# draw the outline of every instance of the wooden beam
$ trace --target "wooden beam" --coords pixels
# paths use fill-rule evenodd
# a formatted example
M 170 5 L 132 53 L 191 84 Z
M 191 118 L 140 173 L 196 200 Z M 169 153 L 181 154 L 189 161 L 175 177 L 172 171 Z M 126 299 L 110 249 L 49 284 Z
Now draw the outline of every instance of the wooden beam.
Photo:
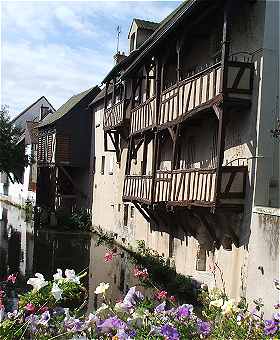
M 151 221 L 150 217 L 145 213 L 139 204 L 140 203 L 138 203 L 134 201 L 133 203 L 134 205 L 140 213 L 146 220 L 149 224 Z
M 86 199 L 87 197 L 87 195 L 81 191 L 74 181 L 71 176 L 68 172 L 65 168 L 64 168 L 65 167 L 60 165 L 59 167 L 69 180 L 73 186 L 76 192 L 80 194 L 82 198 Z
M 118 164 L 120 162 L 121 154 L 120 155 L 119 140 L 119 136 L 117 132 L 114 132 L 114 139 L 111 132 L 108 132 L 108 134 L 115 148 L 115 150 Z
M 220 110 L 219 117 L 218 143 L 217 162 L 216 182 L 215 189 L 215 205 L 219 197 L 221 191 L 222 169 L 223 162 L 224 158 L 225 138 L 225 130 L 226 124 L 225 117 L 225 113 L 227 110 L 227 94 L 228 70 L 228 66 L 230 42 L 230 30 L 229 26 L 230 16 L 230 8 L 233 0 L 227 0 L 224 9 L 223 37 L 222 55 L 221 68 L 221 73 L 220 88 L 222 92 L 223 98 L 222 109 Z
M 218 103 L 216 103 L 213 105 L 213 109 L 219 121 L 220 119 L 220 118 L 222 115 L 221 111 L 222 111 L 221 109 L 218 105 Z

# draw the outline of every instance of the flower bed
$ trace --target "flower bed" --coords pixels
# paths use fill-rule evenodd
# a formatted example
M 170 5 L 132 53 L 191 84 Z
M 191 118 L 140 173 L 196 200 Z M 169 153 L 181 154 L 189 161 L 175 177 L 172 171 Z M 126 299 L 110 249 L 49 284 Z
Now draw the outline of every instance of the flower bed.
M 83 301 L 85 289 L 80 282 L 85 273 L 77 276 L 73 270 L 66 270 L 64 274 L 59 270 L 53 276 L 53 281 L 47 282 L 42 274 L 37 273 L 34 278 L 29 279 L 27 283 L 34 287 L 31 291 L 20 296 L 18 309 L 12 312 L 5 313 L 4 298 L 4 293 L 0 292 L 0 307 L 2 318 L 0 325 L 0 339 L 30 339 L 34 340 L 71 339 L 136 340 L 145 339 L 160 340 L 197 339 L 276 339 L 280 336 L 279 325 L 280 315 L 278 311 L 280 304 L 275 305 L 275 312 L 270 320 L 265 320 L 261 311 L 261 305 L 256 303 L 256 307 L 250 312 L 245 300 L 238 302 L 228 298 L 222 291 L 216 289 L 210 292 L 205 290 L 201 292 L 201 300 L 203 304 L 202 314 L 198 316 L 191 304 L 178 305 L 175 298 L 165 291 L 155 289 L 154 297 L 150 298 L 146 297 L 135 287 L 131 287 L 121 301 L 113 303 L 107 295 L 109 284 L 103 282 L 98 285 L 94 293 L 101 295 L 104 303 L 96 310 L 86 315 Z M 135 268 L 134 275 L 140 279 L 147 279 L 149 274 L 146 268 Z M 10 284 L 15 284 L 15 276 L 8 277 Z M 276 288 L 279 288 L 279 282 L 275 281 Z M 66 304 L 72 306 L 66 308 Z

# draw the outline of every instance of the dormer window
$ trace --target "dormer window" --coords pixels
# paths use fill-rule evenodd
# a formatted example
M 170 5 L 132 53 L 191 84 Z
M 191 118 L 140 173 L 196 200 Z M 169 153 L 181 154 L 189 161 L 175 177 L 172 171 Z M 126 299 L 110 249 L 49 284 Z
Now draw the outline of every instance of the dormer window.
M 129 48 L 130 52 L 131 52 L 140 47 L 144 42 L 144 41 L 148 39 L 151 34 L 158 28 L 159 24 L 154 22 L 147 21 L 139 19 L 133 19 L 128 36 L 129 42 Z

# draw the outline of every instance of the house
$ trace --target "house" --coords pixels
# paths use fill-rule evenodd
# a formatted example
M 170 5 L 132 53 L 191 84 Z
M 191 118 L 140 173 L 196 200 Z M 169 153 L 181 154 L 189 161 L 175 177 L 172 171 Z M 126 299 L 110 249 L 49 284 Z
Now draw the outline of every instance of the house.
M 36 197 L 37 167 L 36 159 L 37 157 L 37 128 L 39 121 L 40 121 L 55 110 L 46 97 L 42 96 L 24 110 L 11 121 L 22 133 L 18 141 L 23 153 L 32 161 L 27 167 L 19 167 L 17 179 L 13 178 L 13 183 L 6 173 L 0 173 L 0 197 L 15 204 L 24 205 L 26 201 L 31 201 L 34 205 Z
M 37 156 L 38 164 L 36 205 L 40 207 L 46 208 L 53 212 L 58 209 L 62 209 L 71 212 L 76 208 L 90 208 L 91 197 L 89 189 L 89 180 L 90 176 L 89 169 L 91 137 L 91 117 L 88 107 L 89 104 L 101 90 L 96 86 L 85 91 L 73 96 L 56 111 L 42 120 L 38 127 L 38 152 Z
M 279 3 L 270 1 L 190 0 L 184 2 L 159 24 L 146 24 L 151 30 L 145 29 L 145 21 L 133 20 L 129 35 L 129 56 L 116 64 L 103 81 L 105 85 L 104 96 L 92 105 L 95 127 L 95 171 L 93 187 L 93 224 L 113 232 L 126 243 L 144 239 L 147 245 L 168 257 L 175 263 L 177 270 L 211 286 L 224 286 L 231 297 L 245 296 L 250 300 L 266 297 L 268 310 L 277 298 L 277 291 L 273 289 L 273 279 L 279 276 L 279 145 L 269 131 L 275 127 L 279 113 Z M 104 141 L 100 130 L 102 118 L 104 133 Z

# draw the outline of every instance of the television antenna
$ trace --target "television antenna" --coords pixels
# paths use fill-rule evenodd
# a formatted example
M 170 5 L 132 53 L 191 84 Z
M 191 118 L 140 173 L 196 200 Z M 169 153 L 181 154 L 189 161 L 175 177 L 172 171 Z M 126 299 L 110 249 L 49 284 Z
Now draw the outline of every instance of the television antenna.
M 117 29 L 117 54 L 119 51 L 119 43 L 121 31 L 121 28 L 118 24 Z

